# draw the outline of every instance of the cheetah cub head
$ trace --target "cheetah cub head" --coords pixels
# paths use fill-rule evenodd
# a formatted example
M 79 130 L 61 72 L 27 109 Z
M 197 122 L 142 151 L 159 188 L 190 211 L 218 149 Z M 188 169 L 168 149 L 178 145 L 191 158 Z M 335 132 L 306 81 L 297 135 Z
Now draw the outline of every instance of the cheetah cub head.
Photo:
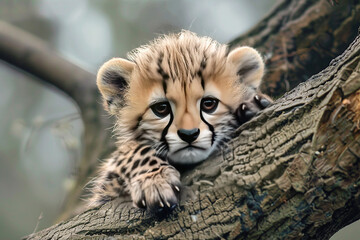
M 230 137 L 237 124 L 234 112 L 240 103 L 252 97 L 260 84 L 264 70 L 264 64 L 262 58 L 255 49 L 248 47 L 239 47 L 229 52 L 228 47 L 218 43 L 207 37 L 199 37 L 189 31 L 184 31 L 178 34 L 163 36 L 149 44 L 136 49 L 129 54 L 129 60 L 118 58 L 111 59 L 100 68 L 97 77 L 97 84 L 103 96 L 105 107 L 109 112 L 117 117 L 116 127 L 120 144 L 131 141 L 152 145 L 156 149 L 159 156 L 166 157 L 171 162 L 178 164 L 191 164 L 199 162 L 205 159 L 218 147 Z

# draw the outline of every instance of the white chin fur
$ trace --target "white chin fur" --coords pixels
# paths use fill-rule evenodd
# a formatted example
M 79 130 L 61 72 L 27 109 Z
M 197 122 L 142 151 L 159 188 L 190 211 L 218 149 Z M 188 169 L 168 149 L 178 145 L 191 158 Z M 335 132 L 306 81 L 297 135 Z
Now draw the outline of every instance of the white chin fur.
M 193 164 L 198 163 L 204 160 L 212 153 L 213 149 L 212 147 L 205 150 L 194 148 L 186 148 L 182 150 L 175 153 L 169 152 L 168 157 L 172 163 L 179 164 Z

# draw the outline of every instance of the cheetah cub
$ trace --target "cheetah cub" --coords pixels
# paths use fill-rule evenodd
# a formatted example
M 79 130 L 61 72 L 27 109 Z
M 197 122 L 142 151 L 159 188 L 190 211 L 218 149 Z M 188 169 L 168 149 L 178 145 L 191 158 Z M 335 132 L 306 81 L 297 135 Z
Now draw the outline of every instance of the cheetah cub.
M 100 205 L 117 197 L 130 195 L 135 206 L 153 211 L 161 211 L 165 209 L 172 209 L 177 205 L 179 193 L 181 189 L 180 174 L 173 165 L 195 164 L 204 160 L 230 138 L 237 127 L 251 118 L 260 110 L 268 106 L 272 100 L 258 92 L 264 70 L 263 60 L 255 49 L 248 47 L 239 47 L 230 51 L 228 46 L 220 44 L 207 37 L 200 37 L 188 31 L 183 31 L 178 34 L 162 36 L 149 44 L 136 49 L 129 54 L 128 59 L 114 58 L 105 63 L 100 69 L 97 76 L 97 85 L 103 97 L 106 110 L 117 118 L 115 129 L 118 137 L 117 149 L 110 158 L 101 166 L 99 175 L 94 182 L 93 195 L 89 202 L 93 206 Z

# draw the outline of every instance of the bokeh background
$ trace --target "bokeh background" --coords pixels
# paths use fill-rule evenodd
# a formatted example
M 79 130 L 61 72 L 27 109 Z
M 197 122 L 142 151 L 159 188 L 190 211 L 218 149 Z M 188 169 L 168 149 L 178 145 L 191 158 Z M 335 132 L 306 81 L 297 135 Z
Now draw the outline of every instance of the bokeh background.
M 0 0 L 0 20 L 8 22 L 37 36 L 45 41 L 62 56 L 88 70 L 95 73 L 103 62 L 114 56 L 125 57 L 127 52 L 145 43 L 162 34 L 187 29 L 202 35 L 207 35 L 222 43 L 226 43 L 248 30 L 262 18 L 274 4 L 275 0 L 155 0 L 110 0 L 106 1 L 86 0 Z M 77 107 L 69 98 L 56 89 L 41 83 L 35 78 L 0 61 L 0 214 L 0 239 L 18 239 L 26 235 L 52 225 L 61 211 L 66 194 L 74 182 L 77 163 L 81 153 L 83 127 Z M 338 234 L 331 239 L 358 239 L 355 234 L 356 226 L 351 225 L 342 235 Z

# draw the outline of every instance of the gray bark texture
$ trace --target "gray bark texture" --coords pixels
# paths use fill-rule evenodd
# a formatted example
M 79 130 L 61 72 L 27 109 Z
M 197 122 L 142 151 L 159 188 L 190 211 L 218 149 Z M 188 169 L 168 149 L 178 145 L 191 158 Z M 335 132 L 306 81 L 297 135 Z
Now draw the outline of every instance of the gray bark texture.
M 231 46 L 242 45 L 248 45 L 254 47 L 260 51 L 265 58 L 267 71 L 262 86 L 262 91 L 274 97 L 279 97 L 302 82 L 306 81 L 311 76 L 326 68 L 332 59 L 339 55 L 346 49 L 356 36 L 360 20 L 360 2 L 355 0 L 342 0 L 338 1 L 328 0 L 280 0 L 264 19 L 246 34 L 240 36 L 230 43 Z M 338 2 L 338 4 L 333 5 L 329 2 Z
M 360 37 L 357 37 L 344 53 L 333 60 L 327 68 L 287 93 L 249 122 L 241 126 L 237 131 L 237 136 L 220 155 L 213 157 L 182 175 L 182 181 L 185 187 L 180 206 L 171 214 L 167 216 L 157 217 L 132 207 L 128 201 L 114 201 L 97 208 L 86 211 L 66 221 L 31 235 L 26 239 L 110 239 L 199 239 L 327 239 L 342 227 L 356 220 L 360 217 L 360 96 Z

